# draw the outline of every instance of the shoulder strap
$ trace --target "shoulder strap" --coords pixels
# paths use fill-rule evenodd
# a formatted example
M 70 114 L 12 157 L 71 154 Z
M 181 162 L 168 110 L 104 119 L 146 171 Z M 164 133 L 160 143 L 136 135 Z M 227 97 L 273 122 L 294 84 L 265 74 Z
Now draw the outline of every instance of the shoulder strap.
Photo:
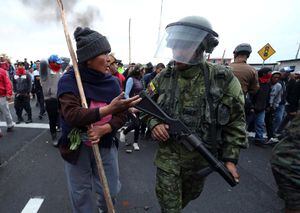
M 204 66 L 202 63 L 201 65 L 202 71 L 203 71 L 205 87 L 206 99 L 207 100 L 210 113 L 210 117 L 211 121 L 210 128 L 211 138 L 212 144 L 216 145 L 216 138 L 217 134 L 216 127 L 216 115 L 215 111 L 213 107 L 213 101 L 211 93 L 210 95 L 210 90 L 211 84 L 209 68 L 207 64 L 205 62 Z M 213 147 L 216 148 L 216 146 Z

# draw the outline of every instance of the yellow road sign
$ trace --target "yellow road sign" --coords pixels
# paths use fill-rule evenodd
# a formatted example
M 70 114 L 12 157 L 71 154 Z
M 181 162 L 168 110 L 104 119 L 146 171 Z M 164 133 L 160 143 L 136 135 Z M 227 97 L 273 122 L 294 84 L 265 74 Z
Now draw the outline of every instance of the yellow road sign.
M 265 60 L 269 58 L 271 56 L 276 52 L 268 42 L 264 47 L 259 50 L 258 53 L 263 60 Z

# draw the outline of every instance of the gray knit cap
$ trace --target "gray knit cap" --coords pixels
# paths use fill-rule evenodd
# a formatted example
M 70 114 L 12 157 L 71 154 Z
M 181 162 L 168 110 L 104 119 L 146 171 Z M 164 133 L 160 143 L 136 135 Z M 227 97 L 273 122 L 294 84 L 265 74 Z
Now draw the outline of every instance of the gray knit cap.
M 74 33 L 74 37 L 76 41 L 77 51 L 76 50 L 77 55 L 78 63 L 81 63 L 93 58 L 99 55 L 108 53 L 112 50 L 111 49 L 110 45 L 106 37 L 95 31 L 90 29 L 91 28 L 85 27 L 86 28 L 77 27 Z

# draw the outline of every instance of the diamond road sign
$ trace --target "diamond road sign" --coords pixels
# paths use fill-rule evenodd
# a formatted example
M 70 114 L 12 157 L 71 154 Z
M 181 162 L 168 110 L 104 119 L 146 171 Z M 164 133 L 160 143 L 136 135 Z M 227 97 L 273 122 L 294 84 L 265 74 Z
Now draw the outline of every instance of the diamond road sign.
M 271 56 L 276 52 L 268 42 L 264 47 L 259 50 L 258 53 L 263 60 L 265 60 L 269 58 Z

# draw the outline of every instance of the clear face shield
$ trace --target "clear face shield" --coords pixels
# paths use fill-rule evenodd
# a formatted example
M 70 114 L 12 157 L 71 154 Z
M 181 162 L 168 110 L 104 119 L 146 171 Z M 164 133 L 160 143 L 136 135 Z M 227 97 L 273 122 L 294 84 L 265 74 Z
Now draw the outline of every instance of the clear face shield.
M 177 61 L 186 64 L 193 65 L 197 64 L 203 60 L 203 54 L 197 50 L 202 42 L 205 38 L 209 32 L 204 31 L 204 30 L 193 27 L 181 25 L 174 25 L 166 28 L 165 33 L 158 47 L 156 52 L 155 57 L 160 58 Z

